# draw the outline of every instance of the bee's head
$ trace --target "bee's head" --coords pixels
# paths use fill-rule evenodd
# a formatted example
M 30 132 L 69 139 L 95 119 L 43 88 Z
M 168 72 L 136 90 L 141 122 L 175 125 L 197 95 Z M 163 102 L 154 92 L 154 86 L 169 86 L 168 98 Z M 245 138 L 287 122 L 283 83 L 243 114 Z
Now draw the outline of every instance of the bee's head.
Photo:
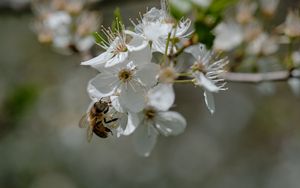
M 109 107 L 107 102 L 99 101 L 95 103 L 94 104 L 94 108 L 97 113 L 101 113 L 106 111 L 108 108 Z

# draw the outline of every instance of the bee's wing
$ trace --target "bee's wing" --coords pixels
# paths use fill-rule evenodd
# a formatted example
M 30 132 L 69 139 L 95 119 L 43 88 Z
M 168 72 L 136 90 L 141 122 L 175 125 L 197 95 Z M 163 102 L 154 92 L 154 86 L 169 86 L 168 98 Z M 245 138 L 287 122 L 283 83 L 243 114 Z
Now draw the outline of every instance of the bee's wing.
M 89 125 L 87 129 L 87 141 L 90 142 L 91 142 L 91 141 L 93 134 L 93 126 Z
M 79 126 L 80 128 L 84 128 L 88 126 L 89 124 L 87 117 L 87 114 L 84 114 L 81 118 L 79 122 Z

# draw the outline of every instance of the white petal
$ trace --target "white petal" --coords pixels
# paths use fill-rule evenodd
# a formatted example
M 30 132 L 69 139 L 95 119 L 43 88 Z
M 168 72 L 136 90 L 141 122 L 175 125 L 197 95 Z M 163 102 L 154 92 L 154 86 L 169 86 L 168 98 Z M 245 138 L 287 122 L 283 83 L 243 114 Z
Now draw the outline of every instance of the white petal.
M 151 50 L 149 46 L 146 46 L 146 47 L 139 51 L 134 51 L 129 53 L 129 59 L 131 62 L 132 60 L 135 65 L 139 65 L 147 63 L 150 63 L 152 58 L 152 54 Z
M 187 20 L 183 20 L 179 22 L 176 30 L 176 35 L 177 37 L 181 37 L 184 36 L 184 35 L 187 31 L 189 28 L 191 24 L 191 20 L 189 19 L 185 19 Z M 173 31 L 172 35 L 173 37 L 173 33 L 174 33 Z
M 75 39 L 76 45 L 80 52 L 81 51 L 86 51 L 90 49 L 94 44 L 95 42 L 93 38 L 94 37 L 87 36 L 89 37 L 79 38 L 81 37 L 76 37 Z
M 120 103 L 119 98 L 118 96 L 111 96 L 110 98 L 112 105 L 116 110 L 116 111 L 124 113 L 126 110 L 122 107 Z
M 94 58 L 87 61 L 82 62 L 81 65 L 89 65 L 97 69 L 102 69 L 105 63 L 112 58 L 113 55 L 114 54 L 105 52 L 101 54 Z
M 291 88 L 293 93 L 295 94 L 293 95 L 299 96 L 300 94 L 300 80 L 297 78 L 292 78 L 288 80 L 288 83 Z
M 201 44 L 197 44 L 199 45 L 194 45 L 185 49 L 185 52 L 190 53 L 195 59 L 199 59 L 200 57 L 204 57 L 207 52 L 205 45 Z
M 146 123 L 142 124 L 138 127 L 133 135 L 133 141 L 134 147 L 137 153 L 140 155 L 147 157 L 149 156 L 156 143 L 156 141 L 158 133 L 154 127 L 150 124 L 149 123 Z
M 123 62 L 127 59 L 128 55 L 128 52 L 120 52 L 115 55 L 109 60 L 107 62 L 105 65 L 105 67 L 110 67 L 114 66 Z
M 145 93 L 144 89 L 140 86 L 136 84 L 131 83 L 126 86 L 122 86 L 121 93 L 119 99 L 120 103 L 122 107 L 127 109 L 132 112 L 140 112 L 145 106 L 146 101 L 145 100 Z
M 101 93 L 106 96 L 107 96 L 111 95 L 114 91 L 118 83 L 118 80 L 116 76 L 111 74 L 112 73 L 105 72 L 101 72 L 103 73 L 98 74 L 95 78 L 91 80 L 91 84 Z
M 131 51 L 139 51 L 143 49 L 148 45 L 148 41 L 143 38 L 142 36 L 135 33 L 131 31 L 127 30 L 126 29 L 125 34 L 126 34 L 132 37 L 130 41 L 127 45 L 128 50 Z
M 143 117 L 139 114 L 138 113 L 134 113 L 128 112 L 128 119 L 126 127 L 124 128 L 123 135 L 129 135 L 133 133 L 139 125 L 141 122 Z
M 163 24 L 159 22 L 154 22 L 156 23 L 150 23 L 144 26 L 144 33 L 146 38 L 151 41 L 155 41 L 158 40 L 159 37 L 163 37 L 168 36 L 168 32 L 169 34 L 172 28 L 172 24 Z
M 204 92 L 204 96 L 206 105 L 212 115 L 215 111 L 215 105 L 214 98 L 212 93 L 206 90 Z
M 196 80 L 196 84 L 203 87 L 209 91 L 212 92 L 218 92 L 219 90 L 219 89 L 212 81 L 205 77 L 206 76 L 202 73 L 198 73 L 200 72 L 196 73 L 195 72 L 194 76 Z
M 173 86 L 172 84 L 158 84 L 158 85 L 151 89 L 148 93 L 148 103 L 149 105 L 154 107 L 158 110 L 163 111 L 167 111 L 173 104 L 175 100 L 175 95 L 174 91 Z
M 184 132 L 187 123 L 186 122 L 185 118 L 180 114 L 176 112 L 170 111 L 166 111 L 168 112 L 159 112 L 156 118 L 155 119 L 156 126 L 161 133 L 166 136 L 173 135 L 177 135 L 183 132 Z
M 157 83 L 157 76 L 159 72 L 160 68 L 160 66 L 154 63 L 147 63 L 149 64 L 144 64 L 138 67 L 138 69 L 135 76 L 143 85 L 145 87 L 149 89 Z
M 242 42 L 244 38 L 244 34 L 242 29 L 240 26 L 240 25 L 233 21 L 230 21 L 226 23 L 224 22 L 220 23 L 214 30 L 214 35 L 215 33 L 216 37 L 214 41 L 214 49 L 227 51 L 231 50 L 237 46 Z
M 191 1 L 199 6 L 206 8 L 210 5 L 212 0 L 193 0 Z
M 97 101 L 101 99 L 103 97 L 107 96 L 107 95 L 102 93 L 98 90 L 96 88 L 91 82 L 92 82 L 92 80 L 88 83 L 87 90 L 87 91 L 90 97 L 93 101 Z
M 123 113 L 119 113 L 118 118 L 118 122 L 117 120 L 118 126 L 118 127 L 116 131 L 117 137 L 120 137 L 120 135 L 124 135 L 124 129 L 125 131 L 128 123 L 128 119 L 127 114 Z
M 159 52 L 163 54 L 165 53 L 166 45 L 166 39 L 162 38 L 158 38 L 157 40 L 153 41 L 152 46 L 152 51 L 155 52 Z M 169 45 L 168 53 L 169 55 L 171 48 Z

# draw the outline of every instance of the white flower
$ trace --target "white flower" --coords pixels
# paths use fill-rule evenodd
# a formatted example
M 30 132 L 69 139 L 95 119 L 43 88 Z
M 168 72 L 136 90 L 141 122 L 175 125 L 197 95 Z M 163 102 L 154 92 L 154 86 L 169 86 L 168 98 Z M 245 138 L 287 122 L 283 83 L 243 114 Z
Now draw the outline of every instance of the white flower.
M 213 53 L 209 51 L 207 51 L 204 45 L 200 44 L 199 45 L 195 45 L 190 47 L 186 49 L 186 52 L 191 53 L 194 57 L 195 58 L 195 62 L 192 66 L 193 75 L 195 79 L 195 84 L 204 88 L 204 95 L 206 104 L 211 113 L 214 113 L 215 109 L 214 100 L 212 94 L 217 92 L 221 90 L 226 90 L 224 79 L 220 78 L 220 74 L 224 73 L 225 71 L 224 69 L 225 65 L 229 62 L 225 59 L 217 59 L 215 58 Z
M 259 1 L 262 9 L 263 13 L 269 16 L 273 16 L 278 6 L 280 0 L 261 0 Z
M 71 24 L 72 20 L 71 16 L 66 12 L 64 11 L 55 11 L 57 12 L 49 13 L 47 16 L 44 22 L 45 26 L 50 29 L 59 33 L 63 33 L 68 31 L 69 25 Z
M 268 55 L 275 53 L 278 49 L 278 44 L 276 40 L 276 38 L 270 36 L 266 33 L 261 33 L 253 40 L 249 43 L 246 50 L 248 54 L 259 55 L 259 54 Z
M 299 78 L 290 78 L 288 81 L 288 83 L 290 87 L 291 88 L 293 93 L 295 94 L 293 95 L 300 96 L 300 82 Z
M 148 43 L 139 35 L 135 33 L 128 30 L 124 30 L 124 26 L 117 31 L 118 32 L 114 32 L 110 29 L 103 29 L 103 34 L 107 37 L 107 41 L 106 42 L 103 38 L 103 42 L 99 45 L 106 50 L 104 53 L 102 53 L 98 56 L 90 60 L 80 63 L 83 65 L 89 65 L 95 68 L 106 67 L 111 67 L 120 63 L 124 62 L 128 57 L 130 52 L 139 51 L 147 47 Z
M 292 61 L 293 59 L 294 66 L 299 67 L 300 65 L 300 50 L 296 51 L 295 50 L 292 54 Z
M 160 84 L 155 87 L 149 91 L 148 98 L 148 103 L 142 112 L 138 113 L 129 113 L 128 123 L 127 127 L 131 127 L 131 132 L 133 132 L 134 130 L 133 137 L 134 146 L 138 154 L 145 156 L 149 156 L 151 151 L 154 147 L 156 143 L 157 136 L 160 134 L 165 135 L 163 136 L 177 135 L 181 133 L 185 130 L 186 125 L 186 121 L 183 116 L 176 112 L 168 111 L 174 102 L 175 96 L 172 85 L 170 84 Z
M 243 40 L 244 36 L 242 28 L 236 22 L 232 21 L 227 21 L 229 22 L 223 22 L 218 25 L 213 31 L 216 36 L 215 40 L 214 41 L 214 46 L 213 44 L 214 49 L 219 50 L 229 51 L 241 44 Z
M 254 17 L 253 16 L 258 7 L 256 2 L 251 1 L 247 0 L 241 0 L 236 7 L 237 10 L 236 15 L 236 19 L 238 23 L 242 24 L 246 24 L 252 21 L 253 21 Z
M 152 50 L 160 52 L 165 54 L 167 40 L 169 33 L 171 38 L 175 37 L 180 39 L 190 35 L 186 33 L 190 26 L 192 22 L 188 19 L 184 20 L 185 19 L 181 19 L 174 29 L 175 24 L 175 20 L 169 15 L 169 11 L 167 7 L 168 5 L 166 0 L 161 0 L 161 9 L 152 8 L 148 12 L 143 15 L 143 18 L 136 23 L 132 22 L 135 27 L 135 31 L 143 36 L 147 41 L 151 42 Z M 169 53 L 171 46 L 167 52 Z
M 159 65 L 153 63 L 147 62 L 142 63 L 141 61 L 139 65 L 135 65 L 133 61 L 128 61 L 110 68 L 103 69 L 101 73 L 97 75 L 93 80 L 92 78 L 91 84 L 101 93 L 107 96 L 114 95 L 118 95 L 121 106 L 129 111 L 138 112 L 142 110 L 146 103 L 145 98 L 147 91 L 157 83 L 157 75 L 159 71 Z
M 285 34 L 290 37 L 299 37 L 300 35 L 300 21 L 299 10 L 295 11 L 291 11 L 291 9 L 288 13 L 287 17 L 284 24 L 284 29 L 283 29 Z
M 191 1 L 199 6 L 206 8 L 209 7 L 212 1 L 213 0 L 191 0 Z

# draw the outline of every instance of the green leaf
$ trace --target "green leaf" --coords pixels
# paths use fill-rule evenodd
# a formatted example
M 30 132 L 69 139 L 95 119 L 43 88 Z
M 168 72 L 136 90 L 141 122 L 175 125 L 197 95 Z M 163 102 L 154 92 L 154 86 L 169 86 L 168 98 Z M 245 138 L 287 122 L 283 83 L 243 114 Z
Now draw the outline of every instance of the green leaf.
M 103 37 L 97 32 L 93 32 L 92 34 L 94 38 L 96 43 L 99 44 L 101 44 L 103 41 Z
M 209 9 L 212 12 L 219 13 L 223 13 L 223 12 L 227 7 L 232 5 L 236 3 L 238 1 L 236 0 L 213 0 L 213 1 L 210 6 Z
M 112 23 L 112 31 L 114 32 L 118 32 L 122 31 L 123 27 L 123 23 L 121 14 L 120 10 L 121 9 L 117 7 L 114 11 L 114 19 Z
M 195 33 L 197 34 L 198 42 L 200 42 L 206 45 L 207 48 L 210 49 L 212 47 L 215 37 L 211 31 L 212 31 L 212 27 L 208 26 L 205 22 L 200 21 L 196 21 L 198 22 L 195 22 Z

